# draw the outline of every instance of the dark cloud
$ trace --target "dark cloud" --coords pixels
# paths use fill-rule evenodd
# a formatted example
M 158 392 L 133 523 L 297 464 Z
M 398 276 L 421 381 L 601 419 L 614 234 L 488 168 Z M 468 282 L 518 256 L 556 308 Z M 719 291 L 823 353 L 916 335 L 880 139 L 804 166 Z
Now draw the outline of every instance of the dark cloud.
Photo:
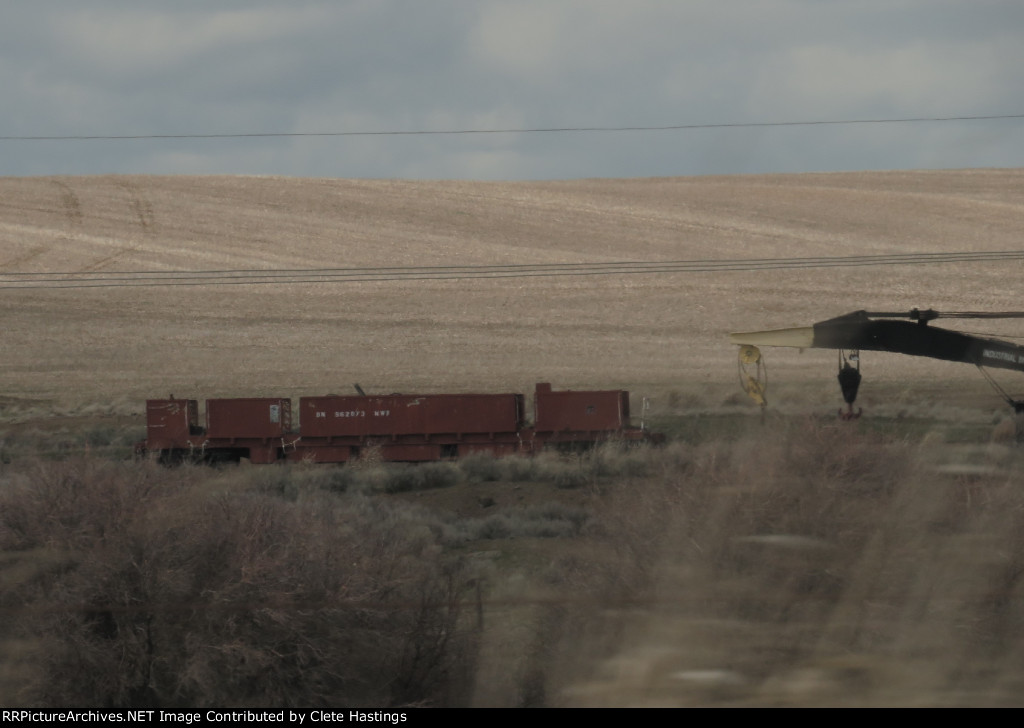
M 45 2 L 16 4 L 0 30 L 0 87 L 5 99 L 0 135 L 150 134 L 377 131 L 584 126 L 640 126 L 1021 113 L 1024 9 L 1018 2 L 869 1 L 860 3 L 790 0 L 666 3 L 659 0 L 478 0 L 307 2 Z M 1024 166 L 1024 120 L 975 122 L 606 133 L 59 142 L 2 142 L 2 174 L 139 172 L 144 173 L 235 173 L 379 177 L 552 178 L 969 166 Z

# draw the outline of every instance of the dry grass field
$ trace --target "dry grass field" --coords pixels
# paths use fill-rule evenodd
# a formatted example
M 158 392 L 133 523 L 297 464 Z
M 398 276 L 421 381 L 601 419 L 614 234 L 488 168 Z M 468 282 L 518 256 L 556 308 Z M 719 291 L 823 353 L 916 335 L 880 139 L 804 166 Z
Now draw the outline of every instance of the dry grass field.
M 805 325 L 855 310 L 1018 310 L 1023 262 L 638 275 L 56 290 L 8 287 L 18 274 L 698 260 L 1015 250 L 1024 226 L 1024 169 L 512 183 L 311 180 L 261 177 L 83 177 L 0 179 L 0 300 L 6 337 L 0 360 L 0 432 L 7 450 L 79 429 L 103 445 L 129 436 L 95 434 L 96 427 L 138 432 L 146 397 L 292 396 L 350 391 L 356 381 L 368 392 L 531 391 L 538 380 L 563 388 L 625 388 L 652 401 L 652 417 L 676 434 L 666 450 L 643 456 L 602 453 L 570 462 L 545 460 L 526 467 L 480 461 L 448 470 L 331 472 L 188 474 L 183 489 L 151 471 L 113 476 L 96 463 L 79 466 L 126 492 L 142 481 L 156 513 L 209 517 L 198 492 L 281 499 L 287 512 L 262 518 L 281 530 L 317 511 L 315 533 L 392 534 L 410 524 L 398 542 L 444 574 L 437 553 L 466 561 L 481 607 L 459 655 L 472 654 L 473 674 L 447 683 L 420 673 L 403 690 L 346 693 L 351 701 L 481 705 L 1018 705 L 1024 680 L 1024 550 L 1019 453 L 1005 443 L 1006 406 L 970 366 L 868 352 L 862 361 L 864 420 L 840 427 L 828 419 L 840 405 L 833 352 L 768 350 L 770 414 L 764 424 L 739 390 L 729 331 Z M 109 543 L 70 515 L 78 476 L 16 461 L 1 473 L 0 572 L 11 595 L 0 607 L 12 614 L 39 597 L 32 574 L 117 574 Z M 69 673 L 48 672 L 66 652 L 40 652 L 28 633 L 7 635 L 8 662 L 0 667 L 0 702 L 36 701 Z M 229 671 L 233 647 L 211 631 L 207 650 L 178 656 L 177 695 L 217 703 L 195 675 Z M 126 539 L 154 527 L 119 495 L 115 503 L 82 506 Z M 118 704 L 173 704 L 152 684 L 106 688 Z M 950 328 L 1024 337 L 1018 322 L 954 324 Z M 82 579 L 61 584 L 71 603 L 102 598 Z M 228 563 L 203 593 L 235 596 Z M 32 633 L 78 634 L 55 616 Z M 366 594 L 398 593 L 367 570 Z M 182 628 L 171 616 L 156 614 L 157 636 Z M 178 553 L 171 526 L 153 554 Z M 1011 392 L 1024 390 L 1013 373 L 995 374 Z M 417 567 L 389 550 L 397 574 Z M 154 579 L 147 594 L 183 588 Z M 266 574 L 293 573 L 284 556 Z M 226 532 L 247 533 L 244 513 Z M 264 634 L 257 620 L 238 635 Z M 311 631 L 337 628 L 311 618 Z M 394 638 L 399 663 L 409 646 Z
M 341 284 L 0 291 L 7 344 L 4 348 L 0 387 L 5 397 L 124 413 L 138 412 L 145 397 L 348 392 L 355 381 L 369 391 L 530 390 L 536 380 L 566 387 L 624 387 L 656 399 L 674 389 L 711 408 L 734 392 L 734 352 L 725 337 L 729 331 L 801 325 L 862 308 L 898 311 L 916 306 L 952 310 L 1017 309 L 1021 263 L 1003 263 L 747 272 Z M 311 180 L 265 178 L 115 177 L 0 179 L 0 272 L 257 269 L 789 257 L 1016 249 L 1024 215 L 1024 172 L 1015 170 L 963 171 L 504 183 Z M 978 383 L 976 373 L 956 365 L 878 356 L 864 358 L 865 396 L 870 398 L 873 384 L 950 387 L 951 394 Z M 834 398 L 830 353 L 769 352 L 779 405 L 789 400 L 787 386 L 816 403 Z

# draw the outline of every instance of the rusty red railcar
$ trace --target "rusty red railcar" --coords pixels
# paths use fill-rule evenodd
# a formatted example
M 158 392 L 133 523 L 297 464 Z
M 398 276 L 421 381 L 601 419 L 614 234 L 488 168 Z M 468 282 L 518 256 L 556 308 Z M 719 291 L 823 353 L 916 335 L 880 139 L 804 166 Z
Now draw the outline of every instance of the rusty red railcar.
M 553 391 L 549 383 L 537 383 L 534 397 L 534 431 L 536 439 L 546 445 L 578 443 L 588 446 L 599 440 L 614 436 L 621 439 L 644 439 L 644 430 L 630 425 L 629 394 L 626 390 L 586 391 Z
M 147 431 L 146 448 L 151 451 L 158 452 L 180 448 L 192 435 L 201 431 L 198 424 L 198 400 L 181 400 L 172 398 L 146 401 Z
M 164 459 L 178 460 L 190 457 L 217 460 L 236 460 L 247 458 L 255 463 L 269 463 L 278 460 L 288 443 L 299 436 L 292 431 L 291 416 L 291 400 L 287 398 L 210 399 L 206 401 L 205 426 L 198 426 L 198 401 L 172 398 L 160 400 L 147 400 L 147 438 L 143 450 L 160 453 Z
M 527 422 L 523 394 L 462 394 L 314 396 L 300 398 L 295 423 L 289 398 L 207 399 L 204 426 L 198 426 L 198 400 L 147 400 L 147 439 L 137 447 L 141 451 L 157 452 L 165 459 L 250 460 L 255 463 L 286 461 L 346 462 L 373 452 L 382 460 L 416 462 L 455 458 L 475 453 L 498 455 L 536 452 L 545 448 L 580 449 L 608 439 L 635 441 L 653 438 L 642 428 L 629 424 L 629 393 L 623 390 L 593 391 L 555 391 L 545 382 L 535 387 L 533 423 Z

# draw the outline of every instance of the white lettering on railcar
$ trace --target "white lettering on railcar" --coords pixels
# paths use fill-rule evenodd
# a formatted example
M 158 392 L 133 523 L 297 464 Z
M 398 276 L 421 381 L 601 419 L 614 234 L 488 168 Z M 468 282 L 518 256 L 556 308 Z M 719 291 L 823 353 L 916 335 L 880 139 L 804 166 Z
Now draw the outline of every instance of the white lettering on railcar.
M 390 410 L 375 410 L 373 414 L 376 417 L 386 417 L 390 416 Z
M 1021 358 L 1011 352 L 997 351 L 999 350 L 983 349 L 983 357 L 993 359 L 1003 360 L 1012 363 L 1021 363 Z
M 343 418 L 366 417 L 366 411 L 356 410 L 352 410 L 348 411 L 334 411 L 334 418 Z

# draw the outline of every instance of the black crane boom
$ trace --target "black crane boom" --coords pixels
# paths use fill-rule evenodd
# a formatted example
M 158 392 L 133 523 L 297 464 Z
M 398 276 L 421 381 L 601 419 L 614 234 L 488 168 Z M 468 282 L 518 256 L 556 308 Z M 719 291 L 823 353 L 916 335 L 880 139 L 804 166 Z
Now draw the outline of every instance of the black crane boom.
M 914 322 L 882 319 L 865 311 L 859 311 L 813 324 L 813 348 L 854 349 L 891 352 L 973 364 L 980 366 L 1024 371 L 1024 347 L 1009 342 L 962 333 L 929 325 L 931 318 L 922 316 Z
M 732 342 L 741 345 L 741 367 L 744 359 L 761 362 L 757 346 L 778 346 L 804 348 L 824 348 L 840 350 L 840 381 L 843 385 L 848 411 L 844 418 L 855 418 L 852 407 L 860 380 L 858 351 L 882 351 L 976 365 L 1006 400 L 1019 412 L 1024 412 L 1024 401 L 1015 400 L 1005 393 L 985 370 L 990 367 L 1024 372 L 1024 346 L 1005 341 L 932 326 L 930 322 L 940 318 L 1024 318 L 1024 312 L 964 312 L 942 313 L 929 309 L 913 309 L 908 312 L 871 312 L 861 310 L 803 327 L 731 334 Z M 764 406 L 764 390 L 761 386 L 758 400 Z M 848 361 L 843 351 L 852 352 Z M 857 361 L 857 369 L 852 366 L 851 361 Z

